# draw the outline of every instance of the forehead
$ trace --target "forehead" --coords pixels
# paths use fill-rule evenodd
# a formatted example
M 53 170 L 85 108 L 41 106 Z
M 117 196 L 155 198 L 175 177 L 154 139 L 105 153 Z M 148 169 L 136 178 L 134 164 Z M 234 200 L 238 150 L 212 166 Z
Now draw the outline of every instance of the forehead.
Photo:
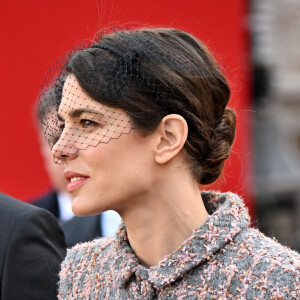
M 66 111 L 71 109 L 82 108 L 80 109 L 91 107 L 98 108 L 99 110 L 104 109 L 104 105 L 95 100 L 88 95 L 81 87 L 73 74 L 69 74 L 66 79 L 65 83 L 63 87 L 62 98 L 61 103 L 59 108 L 59 112 L 62 113 L 66 112 Z
M 76 78 L 72 73 L 66 79 L 63 89 L 62 95 L 62 99 L 57 112 L 56 116 L 58 121 L 62 121 L 66 120 L 75 123 L 82 118 L 87 118 L 91 120 L 104 122 L 107 124 L 113 124 L 117 126 L 121 126 L 124 128 L 131 128 L 131 120 L 129 116 L 125 111 L 120 108 L 111 107 L 101 103 L 89 96 L 82 88 L 79 84 Z
M 77 119 L 83 115 L 87 115 L 94 120 L 94 119 L 98 119 L 105 120 L 111 122 L 118 122 L 122 121 L 130 122 L 130 119 L 126 112 L 120 108 L 111 107 L 101 103 L 89 96 L 82 88 L 79 84 L 76 78 L 73 74 L 69 74 L 66 79 L 63 89 L 61 103 L 60 103 L 57 116 L 59 120 L 70 120 Z

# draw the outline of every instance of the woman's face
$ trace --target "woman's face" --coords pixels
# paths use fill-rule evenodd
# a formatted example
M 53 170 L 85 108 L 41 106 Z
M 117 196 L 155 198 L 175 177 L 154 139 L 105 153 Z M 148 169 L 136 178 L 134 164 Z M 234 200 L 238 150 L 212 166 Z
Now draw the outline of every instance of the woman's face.
M 67 77 L 64 87 L 62 98 L 58 113 L 62 132 L 58 141 L 52 149 L 53 155 L 58 159 L 62 160 L 65 166 L 65 175 L 68 182 L 68 190 L 73 196 L 72 208 L 75 214 L 80 215 L 96 214 L 109 209 L 114 209 L 119 211 L 141 199 L 151 185 L 151 167 L 153 163 L 153 154 L 151 150 L 151 135 L 143 136 L 133 129 L 129 116 L 122 109 L 108 107 L 94 100 L 84 92 L 72 74 Z

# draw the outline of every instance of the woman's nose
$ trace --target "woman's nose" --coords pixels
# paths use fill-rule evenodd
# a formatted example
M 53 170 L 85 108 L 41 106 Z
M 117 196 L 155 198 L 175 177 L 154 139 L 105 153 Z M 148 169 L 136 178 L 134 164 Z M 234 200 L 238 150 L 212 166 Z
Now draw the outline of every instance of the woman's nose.
M 52 154 L 56 159 L 64 161 L 65 160 L 69 158 L 73 158 L 76 157 L 79 149 L 75 146 L 74 135 L 68 135 L 65 131 L 67 130 L 65 129 L 64 129 L 59 138 L 57 142 L 53 145 L 52 150 Z

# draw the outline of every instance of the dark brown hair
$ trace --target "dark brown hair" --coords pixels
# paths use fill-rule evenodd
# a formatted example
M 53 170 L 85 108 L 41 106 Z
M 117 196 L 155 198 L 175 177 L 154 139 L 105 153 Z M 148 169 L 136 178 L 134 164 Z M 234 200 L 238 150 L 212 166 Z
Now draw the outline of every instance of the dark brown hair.
M 182 30 L 166 28 L 121 31 L 103 35 L 96 45 L 78 52 L 71 57 L 67 66 L 67 71 L 73 73 L 84 90 L 94 99 L 106 105 L 120 108 L 127 112 L 135 127 L 147 132 L 153 131 L 165 115 L 173 113 L 179 114 L 184 117 L 188 125 L 188 136 L 184 149 L 187 161 L 194 177 L 198 183 L 205 184 L 211 183 L 217 179 L 221 173 L 225 160 L 229 157 L 232 144 L 235 136 L 236 118 L 234 111 L 226 107 L 230 97 L 230 90 L 226 79 L 212 55 L 200 41 Z

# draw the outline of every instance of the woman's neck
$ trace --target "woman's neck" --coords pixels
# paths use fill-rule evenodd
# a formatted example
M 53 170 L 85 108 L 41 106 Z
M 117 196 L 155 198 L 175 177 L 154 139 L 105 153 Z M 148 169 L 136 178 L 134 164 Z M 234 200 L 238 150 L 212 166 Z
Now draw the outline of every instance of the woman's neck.
M 177 182 L 176 177 L 171 180 L 166 184 L 160 184 L 154 188 L 142 199 L 138 203 L 134 208 L 130 207 L 127 212 L 120 212 L 126 226 L 130 244 L 141 263 L 149 267 L 155 265 L 167 255 L 175 250 L 192 234 L 193 230 L 202 225 L 208 217 L 208 214 L 203 203 L 200 192 L 196 184 L 192 183 L 188 178 L 181 178 Z

